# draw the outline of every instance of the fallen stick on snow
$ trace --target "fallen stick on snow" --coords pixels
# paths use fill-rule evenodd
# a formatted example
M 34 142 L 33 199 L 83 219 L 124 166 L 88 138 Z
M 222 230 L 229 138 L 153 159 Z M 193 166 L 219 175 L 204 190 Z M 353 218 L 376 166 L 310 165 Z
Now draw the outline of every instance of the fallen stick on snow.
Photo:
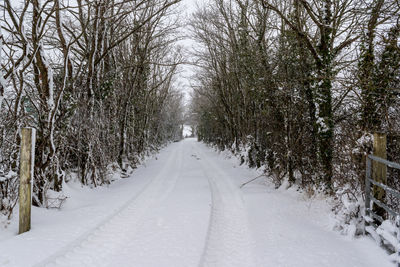
M 263 174 L 261 175 L 256 177 L 244 183 L 239 187 L 242 188 L 246 185 L 252 182 L 261 177 L 265 176 L 265 174 Z

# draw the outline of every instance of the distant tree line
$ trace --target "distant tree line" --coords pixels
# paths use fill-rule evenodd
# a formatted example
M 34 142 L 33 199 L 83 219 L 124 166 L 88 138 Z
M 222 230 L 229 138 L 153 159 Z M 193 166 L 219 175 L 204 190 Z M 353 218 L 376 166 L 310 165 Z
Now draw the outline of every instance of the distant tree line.
M 174 45 L 176 38 L 173 34 L 178 26 L 171 15 L 178 0 L 79 0 L 75 1 L 59 0 L 36 0 L 18 1 L 4 0 L 0 5 L 0 157 L 0 212 L 10 214 L 17 201 L 20 128 L 29 126 L 37 129 L 33 192 L 33 203 L 41 207 L 45 202 L 47 190 L 60 191 L 68 173 L 75 173 L 83 185 L 95 186 L 109 183 L 108 172 L 112 163 L 117 163 L 122 170 L 129 165 L 134 167 L 145 153 L 156 150 L 164 143 L 175 138 L 180 132 L 182 97 L 173 86 L 177 65 L 182 61 L 180 52 Z
M 195 52 L 196 64 L 200 68 L 194 88 L 192 110 L 196 115 L 197 133 L 200 140 L 245 155 L 242 159 L 253 167 L 264 167 L 278 187 L 286 177 L 291 185 L 295 183 L 306 189 L 323 189 L 326 193 L 344 192 L 358 195 L 364 184 L 365 155 L 371 152 L 371 132 L 386 132 L 391 139 L 389 159 L 399 161 L 400 109 L 400 2 L 396 0 L 325 0 L 321 1 L 305 0 L 212 0 L 208 6 L 198 10 L 191 22 L 193 36 L 202 46 Z

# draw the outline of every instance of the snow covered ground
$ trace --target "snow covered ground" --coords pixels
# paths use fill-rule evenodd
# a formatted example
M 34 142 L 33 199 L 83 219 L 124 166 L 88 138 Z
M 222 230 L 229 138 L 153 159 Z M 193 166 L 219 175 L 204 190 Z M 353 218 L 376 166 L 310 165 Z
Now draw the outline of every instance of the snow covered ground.
M 239 190 L 239 184 L 258 175 L 256 171 L 238 165 L 236 160 L 226 158 L 193 139 L 186 139 L 165 148 L 156 158 L 148 160 L 146 164 L 135 171 L 131 178 L 119 180 L 110 186 L 92 190 L 81 188 L 75 184 L 65 185 L 66 193 L 70 197 L 61 210 L 33 209 L 32 231 L 16 237 L 17 228 L 16 219 L 5 229 L 0 229 L 0 266 L 119 266 L 158 267 L 203 266 L 223 267 L 286 266 L 320 266 L 361 267 L 392 266 L 386 253 L 369 238 L 350 239 L 330 229 L 330 206 L 322 199 L 309 199 L 294 190 L 276 189 L 271 185 L 256 181 Z

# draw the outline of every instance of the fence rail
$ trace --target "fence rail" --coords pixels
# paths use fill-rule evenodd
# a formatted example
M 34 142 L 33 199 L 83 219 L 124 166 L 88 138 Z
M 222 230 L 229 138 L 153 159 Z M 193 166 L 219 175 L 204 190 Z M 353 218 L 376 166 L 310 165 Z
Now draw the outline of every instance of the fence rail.
M 383 164 L 387 167 L 400 170 L 400 164 L 386 160 L 382 158 L 372 155 L 368 155 L 367 158 L 366 172 L 365 189 L 366 194 L 365 201 L 365 226 L 366 232 L 370 233 L 372 236 L 380 234 L 374 231 L 380 226 L 378 224 L 384 222 L 385 218 L 376 213 L 373 207 L 373 203 L 374 204 L 387 212 L 395 221 L 397 229 L 397 244 L 391 243 L 394 248 L 395 258 L 398 267 L 400 267 L 400 211 L 393 209 L 386 203 L 382 199 L 378 200 L 374 195 L 373 189 L 371 190 L 373 186 L 380 188 L 386 192 L 390 194 L 397 199 L 400 200 L 400 192 L 384 184 L 373 179 L 372 174 L 372 162 L 374 161 Z M 380 238 L 383 238 L 385 240 L 386 237 L 381 235 Z M 371 231 L 371 225 L 374 228 Z M 375 223 L 377 221 L 380 223 Z

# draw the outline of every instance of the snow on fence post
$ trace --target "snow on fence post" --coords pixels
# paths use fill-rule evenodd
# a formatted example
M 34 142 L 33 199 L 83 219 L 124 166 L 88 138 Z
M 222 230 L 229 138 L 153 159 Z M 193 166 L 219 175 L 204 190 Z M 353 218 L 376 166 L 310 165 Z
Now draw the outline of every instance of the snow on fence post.
M 31 128 L 23 128 L 21 131 L 21 139 L 20 162 L 20 176 L 19 199 L 19 234 L 29 231 L 31 227 L 31 209 L 32 191 L 31 187 L 33 176 L 34 153 L 35 145 L 35 130 Z
M 373 155 L 383 159 L 387 159 L 387 141 L 386 134 L 382 133 L 374 133 L 373 148 Z M 372 179 L 375 181 L 383 184 L 387 184 L 387 166 L 384 164 L 373 160 L 372 167 Z M 373 190 L 373 197 L 379 201 L 385 203 L 385 196 L 386 194 L 384 189 L 374 185 Z M 386 211 L 382 208 L 374 204 L 373 209 L 376 214 L 380 216 L 384 219 L 385 217 Z

